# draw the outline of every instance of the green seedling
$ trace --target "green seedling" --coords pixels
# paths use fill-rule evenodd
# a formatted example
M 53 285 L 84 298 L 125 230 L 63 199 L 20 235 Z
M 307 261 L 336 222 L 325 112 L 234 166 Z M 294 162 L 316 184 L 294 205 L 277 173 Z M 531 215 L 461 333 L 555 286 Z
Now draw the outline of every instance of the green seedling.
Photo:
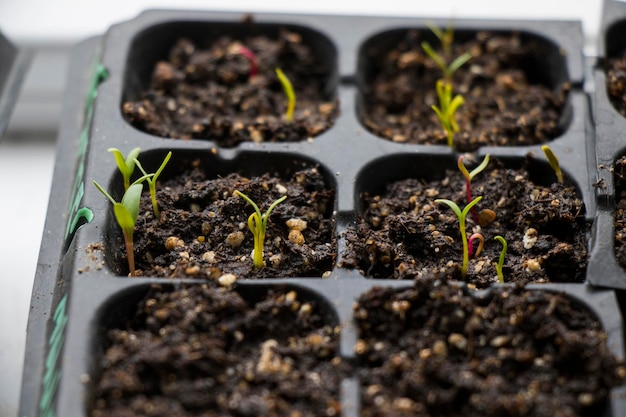
M 258 73 L 258 65 L 256 56 L 252 50 L 243 46 L 239 46 L 238 51 L 240 54 L 245 56 L 248 60 L 250 64 L 250 69 L 249 78 L 251 78 L 257 75 Z
M 563 174 L 560 168 L 559 161 L 556 156 L 548 145 L 543 145 L 541 148 L 545 155 L 547 159 L 549 164 L 554 171 L 556 175 L 558 182 L 562 184 L 564 181 Z
M 149 188 L 153 210 L 155 218 L 158 219 L 160 218 L 160 213 L 156 196 L 156 183 L 159 176 L 171 158 L 172 152 L 170 151 L 166 156 L 163 161 L 161 165 L 158 169 L 154 174 L 148 174 L 143 168 L 139 161 L 136 158 L 134 161 L 137 166 L 144 175 L 149 186 Z
M 129 188 L 130 184 L 130 179 L 133 173 L 135 166 L 135 161 L 140 152 L 140 148 L 135 148 L 131 150 L 126 158 L 124 156 L 121 151 L 115 148 L 109 148 L 107 152 L 113 152 L 117 166 L 123 178 L 125 191 Z
M 264 265 L 263 255 L 265 235 L 268 219 L 272 211 L 277 205 L 285 200 L 288 196 L 284 196 L 274 201 L 263 215 L 257 204 L 244 194 L 235 189 L 235 193 L 246 201 L 254 208 L 255 212 L 250 215 L 248 219 L 248 226 L 254 237 L 254 242 L 253 263 L 256 268 L 262 268 Z
M 472 58 L 471 52 L 466 52 L 462 54 L 455 59 L 448 65 L 445 59 L 440 55 L 431 47 L 429 43 L 424 41 L 421 45 L 423 49 L 426 53 L 437 65 L 441 69 L 443 74 L 443 78 L 447 84 L 451 84 L 452 77 L 457 70 Z
M 461 236 L 463 248 L 463 261 L 461 269 L 462 276 L 464 279 L 467 273 L 469 258 L 468 239 L 466 233 L 466 228 L 465 224 L 467 215 L 471 208 L 479 202 L 482 198 L 482 196 L 478 196 L 466 205 L 462 211 L 453 201 L 445 199 L 436 199 L 435 203 L 443 203 L 449 206 L 459 219 L 459 228 Z
M 439 102 L 439 107 L 432 105 L 431 108 L 435 111 L 445 133 L 447 138 L 447 143 L 449 147 L 454 148 L 454 134 L 459 131 L 459 127 L 455 120 L 455 114 L 459 107 L 464 104 L 464 98 L 460 95 L 452 96 L 452 86 L 439 79 L 436 85 L 436 89 Z
M 135 276 L 134 249 L 133 236 L 135 223 L 138 216 L 141 195 L 143 188 L 142 182 L 149 176 L 143 176 L 131 184 L 125 192 L 120 203 L 118 202 L 95 181 L 92 182 L 100 192 L 110 200 L 113 205 L 115 218 L 123 233 L 127 255 L 130 276 Z
M 457 70 L 471 59 L 472 55 L 470 52 L 466 52 L 460 55 L 449 63 L 448 63 L 452 54 L 452 45 L 454 38 L 454 30 L 452 26 L 449 27 L 444 31 L 432 24 L 427 24 L 427 25 L 440 42 L 443 50 L 443 56 L 437 53 L 427 41 L 421 42 L 421 46 L 424 51 L 436 64 L 442 71 L 444 81 L 449 84 L 451 81 L 453 75 Z
M 296 102 L 296 98 L 294 90 L 292 85 L 290 81 L 280 68 L 276 68 L 275 71 L 280 82 L 282 86 L 284 92 L 287 98 L 288 104 L 286 112 L 284 117 L 287 122 L 290 122 L 293 118 Z
M 464 164 L 462 155 L 459 156 L 457 163 L 459 169 L 463 175 L 465 179 L 466 193 L 467 202 L 472 201 L 471 184 L 472 179 L 479 173 L 483 171 L 487 166 L 489 162 L 490 158 L 490 154 L 486 154 L 482 162 L 474 169 L 469 173 L 467 169 Z M 479 221 L 478 216 L 475 209 L 476 208 L 472 208 L 471 213 L 473 219 L 477 224 Z
M 469 237 L 468 242 L 468 254 L 470 258 L 473 257 L 478 257 L 482 251 L 482 250 L 484 246 L 484 238 L 482 234 L 480 233 L 474 233 Z M 477 240 L 479 241 L 478 246 L 476 249 L 475 254 L 474 251 L 473 240 Z
M 498 235 L 493 238 L 498 241 L 502 244 L 502 249 L 500 253 L 498 262 L 495 266 L 499 282 L 504 284 L 503 268 L 504 260 L 506 255 L 507 249 L 507 242 L 502 236 Z

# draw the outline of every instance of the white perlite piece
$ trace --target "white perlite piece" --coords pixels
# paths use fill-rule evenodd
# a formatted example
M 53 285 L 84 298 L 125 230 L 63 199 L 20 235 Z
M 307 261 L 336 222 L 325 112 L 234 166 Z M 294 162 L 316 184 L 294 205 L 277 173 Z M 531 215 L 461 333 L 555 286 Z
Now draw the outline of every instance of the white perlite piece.
M 538 237 L 538 233 L 536 229 L 532 228 L 528 228 L 530 229 L 527 229 L 523 237 L 523 245 L 525 249 L 530 249 L 534 246 L 537 241 Z
M 224 274 L 218 278 L 218 282 L 221 286 L 228 287 L 229 287 L 236 282 L 237 278 L 234 274 L 229 273 L 225 273 L 227 274 Z

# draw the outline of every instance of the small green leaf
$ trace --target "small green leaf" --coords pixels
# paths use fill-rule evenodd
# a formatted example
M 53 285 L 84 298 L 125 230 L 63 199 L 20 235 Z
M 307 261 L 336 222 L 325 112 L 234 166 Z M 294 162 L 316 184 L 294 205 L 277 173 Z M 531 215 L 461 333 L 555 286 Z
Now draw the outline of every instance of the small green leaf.
M 121 203 L 114 203 L 114 214 L 120 228 L 126 233 L 134 229 L 135 221 L 132 214 L 128 209 L 128 208 Z
M 466 63 L 472 58 L 472 54 L 469 52 L 465 52 L 459 56 L 449 65 L 447 70 L 448 74 L 448 77 L 452 77 L 453 74 L 462 66 Z
M 164 169 L 167 164 L 169 161 L 172 155 L 172 153 L 173 152 L 169 151 L 161 165 L 155 173 L 153 179 L 152 177 L 152 181 L 156 181 L 158 177 Z
M 425 24 L 431 31 L 439 40 L 442 44 L 446 41 L 446 36 L 442 30 L 432 22 L 426 22 Z
M 435 202 L 438 203 L 443 203 L 449 206 L 453 211 L 460 220 L 462 217 L 462 213 L 460 209 L 457 204 L 450 200 L 446 199 L 436 199 Z
M 141 194 L 143 189 L 143 185 L 139 183 L 135 183 L 130 186 L 124 195 L 122 199 L 121 204 L 126 207 L 132 219 L 133 227 L 136 220 L 138 216 Z
M 425 41 L 421 43 L 421 46 L 424 51 L 435 63 L 441 70 L 445 73 L 447 65 L 446 64 L 445 60 L 432 48 L 428 42 Z
M 474 178 L 477 174 L 483 171 L 487 166 L 490 160 L 490 154 L 486 154 L 482 162 L 473 170 L 469 173 L 469 176 L 470 180 Z
M 116 204 L 117 203 L 110 194 L 105 191 L 103 187 L 101 187 L 94 179 L 93 183 L 100 192 L 109 199 L 112 204 Z
M 140 148 L 135 148 L 130 151 L 128 157 L 124 159 L 122 152 L 115 148 L 109 148 L 108 151 L 113 153 L 117 166 L 119 170 L 122 175 L 124 182 L 124 189 L 126 190 L 130 185 L 130 177 L 131 177 L 135 167 L 135 160 L 140 152 Z
M 462 218 L 465 219 L 468 213 L 471 209 L 473 207 L 481 200 L 482 200 L 482 196 L 477 196 L 479 197 L 476 197 L 466 205 L 462 212 Z

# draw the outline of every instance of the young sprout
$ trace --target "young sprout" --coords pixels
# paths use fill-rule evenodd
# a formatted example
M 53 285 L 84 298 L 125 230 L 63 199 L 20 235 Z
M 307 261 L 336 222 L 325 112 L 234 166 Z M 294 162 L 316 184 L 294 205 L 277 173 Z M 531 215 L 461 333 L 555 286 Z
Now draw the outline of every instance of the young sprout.
M 551 149 L 548 145 L 543 145 L 541 148 L 545 155 L 551 167 L 554 171 L 557 177 L 557 181 L 562 184 L 563 182 L 563 174 L 560 168 L 558 159 Z
M 133 236 L 135 223 L 138 216 L 141 195 L 143 187 L 142 182 L 149 176 L 143 176 L 131 184 L 125 192 L 120 203 L 118 202 L 109 194 L 95 181 L 92 182 L 100 192 L 110 200 L 113 205 L 115 218 L 123 233 L 127 255 L 130 276 L 135 276 L 134 249 Z
M 452 54 L 452 45 L 454 37 L 454 30 L 452 26 L 449 27 L 444 31 L 431 24 L 427 24 L 427 25 L 440 42 L 443 50 L 443 57 L 433 49 L 429 43 L 425 41 L 421 43 L 421 46 L 424 51 L 436 64 L 442 71 L 444 80 L 448 84 L 450 83 L 453 75 L 457 70 L 471 59 L 472 55 L 470 52 L 466 52 L 457 57 L 449 65 L 448 62 Z
M 251 78 L 257 75 L 258 73 L 258 65 L 256 56 L 253 51 L 248 48 L 243 46 L 239 46 L 238 51 L 240 54 L 245 56 L 249 61 L 250 65 L 250 69 L 249 78 Z
M 154 174 L 149 174 L 145 171 L 140 163 L 136 158 L 134 161 L 137 166 L 146 177 L 146 181 L 148 182 L 154 215 L 156 219 L 160 219 L 160 211 L 158 207 L 158 203 L 156 197 L 156 183 L 159 176 L 171 158 L 172 152 L 170 151 L 166 156 L 161 165 L 158 169 Z
M 287 109 L 284 117 L 287 122 L 290 122 L 293 118 L 296 103 L 296 99 L 294 90 L 292 85 L 290 81 L 280 68 L 275 69 L 278 79 L 282 86 L 288 101 Z
M 459 169 L 465 178 L 466 192 L 467 203 L 472 202 L 471 183 L 472 179 L 479 173 L 483 171 L 487 167 L 490 158 L 490 154 L 486 154 L 484 158 L 480 165 L 478 166 L 469 173 L 467 169 L 464 164 L 462 155 L 459 156 L 457 163 Z M 472 208 L 471 213 L 473 220 L 477 223 L 479 223 L 479 219 L 477 214 L 475 208 Z
M 465 223 L 467 215 L 471 208 L 479 202 L 482 198 L 482 196 L 478 196 L 466 205 L 464 209 L 461 211 L 457 204 L 450 200 L 444 199 L 436 199 L 435 203 L 444 203 L 450 207 L 459 219 L 459 228 L 461 236 L 463 248 L 463 261 L 461 271 L 462 276 L 464 279 L 467 273 L 469 258 L 468 239 L 466 233 Z
M 253 265 L 257 268 L 261 268 L 264 266 L 263 255 L 265 234 L 268 220 L 271 212 L 277 205 L 285 200 L 288 196 L 284 196 L 274 201 L 263 215 L 262 215 L 258 205 L 247 196 L 236 189 L 235 193 L 249 203 L 254 208 L 255 212 L 250 215 L 248 219 L 248 226 L 254 237 Z
M 454 148 L 454 134 L 459 131 L 459 127 L 455 120 L 455 114 L 458 108 L 465 102 L 461 95 L 457 95 L 452 98 L 452 86 L 439 79 L 436 85 L 436 89 L 439 102 L 439 107 L 432 105 L 431 107 L 437 116 L 447 137 L 447 143 L 449 147 Z
M 505 257 L 507 250 L 507 243 L 505 239 L 501 236 L 499 235 L 494 237 L 495 240 L 499 241 L 502 245 L 502 249 L 499 256 L 499 259 L 496 265 L 495 265 L 498 278 L 498 279 L 500 283 L 504 283 L 504 278 L 503 273 L 502 271 Z
M 480 233 L 474 233 L 469 237 L 468 242 L 468 254 L 470 258 L 473 257 L 478 257 L 482 251 L 482 250 L 484 246 L 484 238 L 482 234 Z M 479 243 L 477 248 L 475 252 L 474 254 L 473 241 L 478 239 Z
M 125 191 L 129 188 L 130 184 L 130 179 L 134 170 L 135 166 L 135 160 L 140 152 L 140 148 L 135 148 L 131 150 L 126 158 L 124 156 L 121 151 L 115 148 L 109 148 L 108 151 L 113 153 L 116 161 L 117 166 L 119 170 L 123 177 Z

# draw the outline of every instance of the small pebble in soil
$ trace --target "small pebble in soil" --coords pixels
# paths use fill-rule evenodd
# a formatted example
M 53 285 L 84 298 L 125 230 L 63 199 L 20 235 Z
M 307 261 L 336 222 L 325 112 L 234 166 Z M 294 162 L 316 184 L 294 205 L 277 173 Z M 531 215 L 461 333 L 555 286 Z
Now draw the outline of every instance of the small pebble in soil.
M 184 244 L 185 245 L 183 240 L 175 236 L 171 236 L 166 239 L 165 244 L 166 249 L 171 250 L 172 250 L 178 247 L 184 247 Z
M 240 231 L 229 233 L 226 238 L 226 243 L 233 248 L 237 248 L 238 247 L 243 243 L 244 237 L 244 233 Z

